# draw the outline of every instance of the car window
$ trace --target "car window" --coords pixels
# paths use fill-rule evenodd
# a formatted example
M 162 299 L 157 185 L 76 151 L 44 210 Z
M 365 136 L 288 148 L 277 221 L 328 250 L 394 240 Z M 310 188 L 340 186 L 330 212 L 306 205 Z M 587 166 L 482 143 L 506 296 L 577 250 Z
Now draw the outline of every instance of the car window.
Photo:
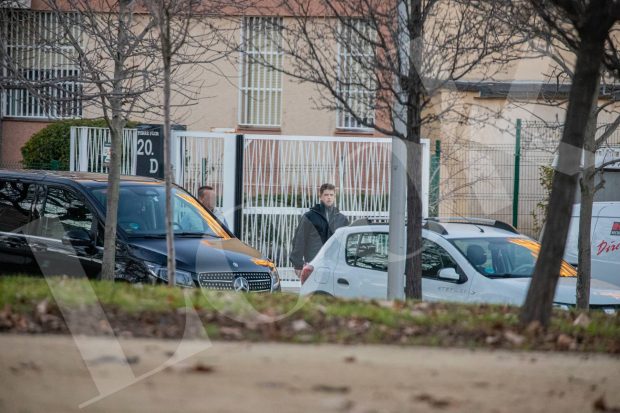
M 387 271 L 388 255 L 388 234 L 384 233 L 361 233 L 351 235 L 347 238 L 346 249 L 346 260 L 347 264 L 356 267 L 381 271 Z
M 426 239 L 423 240 L 422 261 L 422 276 L 430 278 L 438 278 L 439 271 L 444 268 L 453 268 L 457 269 L 458 265 L 446 250 L 434 242 Z
M 89 232 L 91 231 L 93 222 L 93 214 L 83 201 L 78 198 L 73 192 L 67 189 L 55 187 L 49 187 L 47 193 L 43 210 L 44 219 L 42 220 L 41 231 L 41 236 L 56 239 L 61 239 L 66 231 L 82 229 Z
M 529 239 L 512 237 L 496 237 L 494 238 L 478 238 L 456 239 L 450 240 L 475 269 L 483 275 L 490 277 L 531 277 L 535 267 L 541 244 Z M 574 268 L 564 261 L 561 262 L 560 277 L 573 277 L 577 275 Z
M 129 236 L 138 237 L 148 235 L 165 236 L 165 189 L 163 185 L 130 185 L 121 187 L 119 193 L 118 218 L 118 224 Z M 173 210 L 173 226 L 175 233 L 204 234 L 225 238 L 229 238 L 228 234 L 210 213 L 186 192 L 179 188 L 173 188 L 172 192 Z M 99 188 L 90 189 L 93 194 L 105 211 L 107 198 L 107 188 Z
M 5 180 L 0 182 L 0 231 L 7 232 L 12 232 L 17 230 L 29 223 L 32 204 L 35 198 L 35 192 L 37 185 L 29 183 L 14 182 Z

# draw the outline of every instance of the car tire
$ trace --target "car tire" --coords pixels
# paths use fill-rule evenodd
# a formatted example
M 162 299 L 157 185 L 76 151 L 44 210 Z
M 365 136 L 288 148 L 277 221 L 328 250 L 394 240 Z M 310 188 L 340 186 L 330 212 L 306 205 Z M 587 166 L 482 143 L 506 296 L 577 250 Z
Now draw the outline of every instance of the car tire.
M 327 292 L 318 290 L 312 293 L 311 296 L 318 296 L 329 297 L 333 297 L 335 296 Z

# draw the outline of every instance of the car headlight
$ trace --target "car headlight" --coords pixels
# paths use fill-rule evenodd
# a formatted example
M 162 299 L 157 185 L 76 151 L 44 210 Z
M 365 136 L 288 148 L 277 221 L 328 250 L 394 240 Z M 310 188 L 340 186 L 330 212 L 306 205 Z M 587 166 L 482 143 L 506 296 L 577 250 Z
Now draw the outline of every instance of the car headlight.
M 280 279 L 279 274 L 275 266 L 271 269 L 271 282 L 272 288 L 270 290 L 275 291 L 280 289 Z
M 252 260 L 255 264 L 266 267 L 270 268 L 271 282 L 271 290 L 272 292 L 280 289 L 280 278 L 277 269 L 275 265 L 271 260 L 263 258 L 253 258 Z
M 180 270 L 176 270 L 175 275 L 175 285 L 178 285 L 186 287 L 194 287 L 194 282 L 192 276 L 190 272 Z M 156 264 L 147 262 L 146 265 L 151 275 L 168 283 L 168 277 L 167 268 Z

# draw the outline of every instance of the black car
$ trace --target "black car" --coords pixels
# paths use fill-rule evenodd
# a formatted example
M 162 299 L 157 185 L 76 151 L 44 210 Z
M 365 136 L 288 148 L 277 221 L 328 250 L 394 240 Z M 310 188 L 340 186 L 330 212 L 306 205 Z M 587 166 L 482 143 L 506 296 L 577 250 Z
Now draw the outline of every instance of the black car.
M 0 273 L 13 273 L 49 275 L 87 276 L 95 279 L 100 277 L 103 252 L 107 189 L 107 175 L 90 173 L 0 170 Z M 181 286 L 244 291 L 280 291 L 280 280 L 275 266 L 257 251 L 236 238 L 208 211 L 195 198 L 176 185 L 172 193 L 176 259 L 176 283 Z M 122 176 L 120 184 L 120 199 L 118 207 L 118 221 L 115 279 L 131 282 L 163 282 L 167 281 L 165 222 L 165 187 L 163 181 L 133 176 Z

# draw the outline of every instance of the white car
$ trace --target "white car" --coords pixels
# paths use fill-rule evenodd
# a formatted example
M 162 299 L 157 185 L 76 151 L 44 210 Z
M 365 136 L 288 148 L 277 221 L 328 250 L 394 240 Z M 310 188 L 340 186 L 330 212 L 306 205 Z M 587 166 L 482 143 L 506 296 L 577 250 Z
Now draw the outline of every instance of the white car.
M 503 303 L 521 305 L 525 298 L 540 246 L 537 242 L 519 233 L 509 225 L 498 221 L 469 219 L 465 222 L 430 220 L 425 221 L 423 232 L 422 259 L 422 278 L 423 299 L 468 302 Z M 301 275 L 302 281 L 301 294 L 325 294 L 341 297 L 387 299 L 388 225 L 354 225 L 338 229 L 312 261 L 304 267 Z M 593 308 L 599 308 L 612 313 L 620 308 L 620 288 L 592 279 L 590 303 Z M 556 306 L 572 307 L 576 302 L 576 269 L 563 261 L 555 299 Z

